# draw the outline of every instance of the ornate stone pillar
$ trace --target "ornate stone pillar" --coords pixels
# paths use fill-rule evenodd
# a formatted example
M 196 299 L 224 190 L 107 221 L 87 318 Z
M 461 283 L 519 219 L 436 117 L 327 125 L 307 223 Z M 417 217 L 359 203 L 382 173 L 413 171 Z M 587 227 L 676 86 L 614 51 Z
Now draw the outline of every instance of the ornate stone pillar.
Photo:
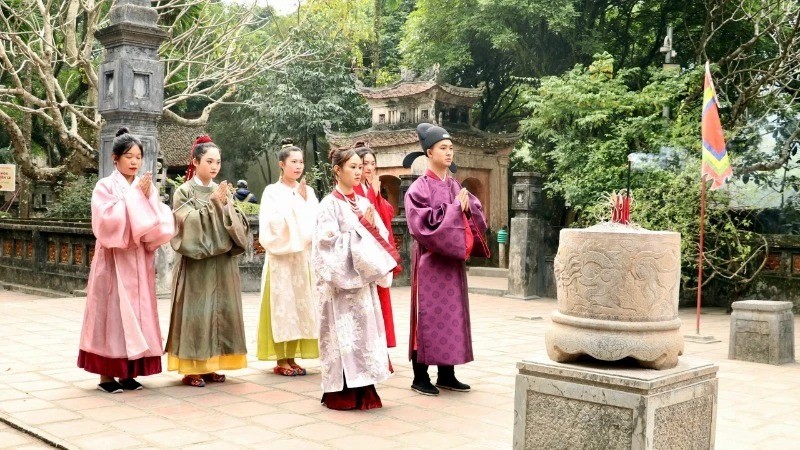
M 498 159 L 498 174 L 497 178 L 500 180 L 499 193 L 500 191 L 499 200 L 499 208 L 496 209 L 496 214 L 499 214 L 500 218 L 501 227 L 509 225 L 508 210 L 508 204 L 509 200 L 508 195 L 508 174 L 509 156 L 504 156 L 499 158 Z
M 508 297 L 519 298 L 526 300 L 536 298 L 544 293 L 545 287 L 544 261 L 545 251 L 544 235 L 546 224 L 536 213 L 541 206 L 541 190 L 542 180 L 541 174 L 533 172 L 515 172 L 513 175 L 515 182 L 512 188 L 511 205 L 515 215 L 511 220 L 509 246 Z
M 98 71 L 99 85 L 99 111 L 104 120 L 100 135 L 99 176 L 103 178 L 114 171 L 112 156 L 113 139 L 119 128 L 125 126 L 142 141 L 143 162 L 139 173 L 152 172 L 155 181 L 163 183 L 163 176 L 159 176 L 160 168 L 158 163 L 159 149 L 157 137 L 157 124 L 162 115 L 164 94 L 164 63 L 159 59 L 158 48 L 169 35 L 157 26 L 158 12 L 152 8 L 149 0 L 116 0 L 109 11 L 109 25 L 94 34 L 104 47 L 105 58 Z M 174 252 L 168 243 L 157 250 L 155 259 L 157 296 L 169 296 L 171 284 L 171 266 L 174 259 Z
M 159 151 L 157 136 L 157 123 L 162 114 L 164 92 L 164 65 L 159 59 L 158 50 L 161 43 L 167 38 L 167 34 L 157 26 L 158 14 L 150 5 L 150 0 L 116 0 L 109 13 L 109 25 L 94 34 L 105 48 L 105 58 L 98 71 L 99 83 L 99 111 L 104 120 L 100 135 L 99 172 L 101 178 L 113 172 L 112 149 L 113 138 L 120 127 L 125 126 L 143 141 L 143 159 L 142 172 L 150 170 L 156 176 Z

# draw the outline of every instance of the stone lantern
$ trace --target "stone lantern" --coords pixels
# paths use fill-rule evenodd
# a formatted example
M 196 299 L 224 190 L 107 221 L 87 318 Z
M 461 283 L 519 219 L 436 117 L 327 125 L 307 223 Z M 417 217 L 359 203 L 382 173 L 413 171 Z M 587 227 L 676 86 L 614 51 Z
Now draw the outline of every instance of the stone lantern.
M 541 174 L 533 172 L 515 172 L 511 196 L 511 205 L 515 215 L 511 220 L 511 227 L 509 241 L 508 297 L 519 298 L 527 300 L 536 298 L 544 292 L 546 279 L 544 271 L 545 241 L 544 243 L 545 224 L 537 212 L 541 206 L 541 194 L 542 178 Z
M 99 85 L 99 111 L 104 120 L 100 135 L 99 171 L 101 178 L 113 172 L 112 149 L 113 140 L 118 129 L 124 125 L 143 142 L 143 157 L 142 172 L 151 171 L 156 176 L 159 151 L 157 136 L 157 123 L 162 115 L 164 92 L 164 64 L 159 59 L 158 48 L 168 35 L 157 26 L 158 14 L 150 5 L 150 0 L 116 0 L 109 13 L 109 26 L 97 31 L 95 35 L 105 48 L 105 58 L 98 71 Z

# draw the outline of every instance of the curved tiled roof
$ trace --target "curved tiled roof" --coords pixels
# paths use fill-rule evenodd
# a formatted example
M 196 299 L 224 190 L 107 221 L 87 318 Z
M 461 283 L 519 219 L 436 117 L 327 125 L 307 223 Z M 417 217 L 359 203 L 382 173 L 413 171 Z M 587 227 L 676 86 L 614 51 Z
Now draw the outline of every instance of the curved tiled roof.
M 437 87 L 450 94 L 455 96 L 469 98 L 480 98 L 483 92 L 483 88 L 468 88 L 458 87 L 447 84 L 440 84 L 434 81 L 417 81 L 413 82 L 402 82 L 390 86 L 378 88 L 371 88 L 359 87 L 358 89 L 360 94 L 367 99 L 382 99 L 402 97 L 423 93 Z
M 389 130 L 377 130 L 369 129 L 349 134 L 340 134 L 329 131 L 325 135 L 331 145 L 341 147 L 348 147 L 359 141 L 364 141 L 373 149 L 405 145 L 419 142 L 415 129 Z M 499 134 L 489 133 L 473 128 L 466 130 L 451 130 L 452 139 L 454 143 L 475 148 L 492 149 L 496 150 L 510 147 L 516 144 L 520 137 L 519 133 Z
M 187 165 L 192 144 L 199 135 L 206 134 L 204 127 L 191 127 L 177 124 L 166 120 L 161 120 L 157 127 L 159 145 L 160 153 L 164 159 L 165 165 L 169 168 L 179 168 L 186 167 Z
M 326 137 L 331 145 L 339 147 L 347 147 L 351 146 L 358 141 L 363 141 L 372 148 L 390 147 L 419 142 L 415 129 L 393 130 L 376 130 L 368 129 L 357 132 L 348 134 L 338 134 L 334 132 L 327 132 Z
M 448 84 L 440 84 L 439 87 L 446 92 L 450 93 L 452 95 L 462 97 L 479 98 L 483 95 L 484 87 L 470 88 L 460 87 Z

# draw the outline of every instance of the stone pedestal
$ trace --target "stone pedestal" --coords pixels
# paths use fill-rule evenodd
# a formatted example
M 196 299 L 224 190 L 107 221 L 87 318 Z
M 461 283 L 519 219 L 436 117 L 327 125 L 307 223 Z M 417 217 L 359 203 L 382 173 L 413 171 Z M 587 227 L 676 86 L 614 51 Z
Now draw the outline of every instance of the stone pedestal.
M 621 367 L 601 362 L 565 364 L 553 362 L 544 354 L 539 354 L 518 364 L 519 373 L 516 379 L 514 423 L 514 449 L 714 449 L 718 384 L 716 376 L 718 366 L 709 362 L 684 357 L 673 369 L 659 371 L 633 367 Z
M 545 224 L 536 213 L 541 206 L 541 175 L 533 172 L 514 172 L 515 181 L 512 190 L 511 205 L 515 215 L 511 220 L 508 255 L 508 290 L 507 297 L 518 298 L 526 300 L 538 298 L 544 294 L 546 277 L 544 260 L 545 250 L 544 236 Z
M 794 317 L 792 311 L 793 302 L 782 301 L 746 300 L 733 302 L 731 319 L 729 349 L 729 359 L 740 360 L 777 365 L 794 362 Z

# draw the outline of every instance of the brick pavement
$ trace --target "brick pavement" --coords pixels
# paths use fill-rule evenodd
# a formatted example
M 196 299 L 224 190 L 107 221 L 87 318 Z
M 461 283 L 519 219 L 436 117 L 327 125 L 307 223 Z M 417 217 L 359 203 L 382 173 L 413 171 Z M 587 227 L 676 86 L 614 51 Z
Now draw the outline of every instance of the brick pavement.
M 476 449 L 511 448 L 515 362 L 542 348 L 549 315 L 556 303 L 552 300 L 523 301 L 472 294 L 471 303 L 476 361 L 457 369 L 458 377 L 474 387 L 468 394 L 444 391 L 439 397 L 423 397 L 410 391 L 411 369 L 406 359 L 409 288 L 392 289 L 399 347 L 390 350 L 396 374 L 378 389 L 385 406 L 380 410 L 351 412 L 330 411 L 320 404 L 318 361 L 305 361 L 310 373 L 307 377 L 287 378 L 271 374 L 273 363 L 258 361 L 251 354 L 248 368 L 228 373 L 228 382 L 203 388 L 183 387 L 176 372 L 141 378 L 146 390 L 109 396 L 95 389 L 97 377 L 74 367 L 84 306 L 81 298 L 45 299 L 6 291 L 0 293 L 0 418 L 16 422 L 69 448 L 264 448 L 363 448 L 445 448 Z M 720 365 L 717 448 L 798 448 L 800 439 L 800 364 L 773 366 L 726 360 L 729 316 L 717 309 L 703 314 L 703 331 L 723 341 L 715 344 L 686 343 L 686 353 L 715 361 Z M 244 312 L 249 351 L 253 352 L 259 303 L 256 294 L 244 294 Z M 0 426 L 0 447 L 41 448 L 41 444 L 8 426 Z M 681 311 L 686 334 L 694 331 L 693 310 Z M 163 330 L 169 318 L 169 301 L 159 300 Z M 800 319 L 796 318 L 797 337 L 800 346 Z

